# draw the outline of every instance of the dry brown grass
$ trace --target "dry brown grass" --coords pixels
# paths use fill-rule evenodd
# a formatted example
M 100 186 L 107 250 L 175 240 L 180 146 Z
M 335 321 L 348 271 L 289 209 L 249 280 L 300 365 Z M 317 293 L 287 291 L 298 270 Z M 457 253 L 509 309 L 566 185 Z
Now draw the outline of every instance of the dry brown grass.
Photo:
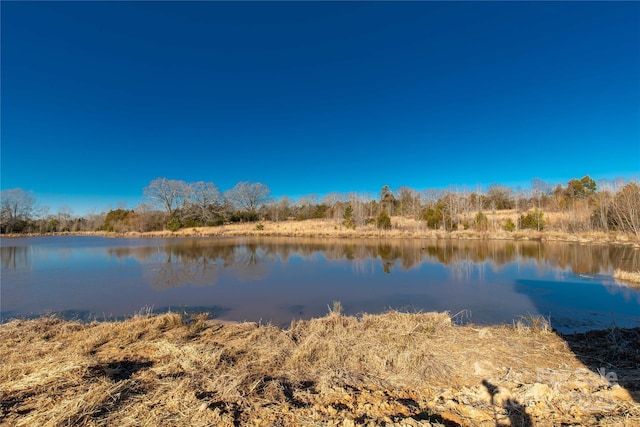
M 338 304 L 327 317 L 292 323 L 287 329 L 253 323 L 225 324 L 206 320 L 204 316 L 186 319 L 177 314 L 136 317 L 123 322 L 86 324 L 55 319 L 17 320 L 0 325 L 0 424 L 26 426 L 93 425 L 384 425 L 533 425 L 639 425 L 640 407 L 623 387 L 610 385 L 605 379 L 585 367 L 562 338 L 542 326 L 522 323 L 514 327 L 455 326 L 447 314 L 390 312 L 380 315 L 342 316 Z M 632 365 L 640 361 L 636 345 L 634 354 L 624 356 Z M 638 377 L 624 384 L 637 391 Z
M 614 274 L 614 278 L 624 282 L 629 286 L 634 287 L 640 287 L 640 271 L 634 272 L 625 271 L 617 269 Z
M 416 219 L 396 216 L 392 217 L 392 228 L 388 230 L 380 230 L 371 224 L 352 229 L 345 227 L 339 220 L 315 219 L 300 221 L 293 220 L 277 222 L 267 221 L 260 222 L 261 226 L 259 230 L 256 223 L 227 224 L 219 227 L 197 227 L 181 229 L 176 232 L 166 231 L 140 233 L 132 232 L 123 234 L 129 237 L 175 237 L 198 236 L 271 236 L 294 237 L 351 238 L 370 238 L 443 239 L 447 238 L 462 239 L 523 240 L 560 241 L 601 244 L 606 243 L 626 244 L 640 247 L 640 241 L 634 236 L 622 233 L 586 232 L 578 232 L 570 233 L 551 228 L 543 231 L 529 230 L 505 231 L 501 228 L 508 217 L 517 222 L 517 211 L 499 211 L 495 213 L 487 212 L 489 222 L 495 225 L 488 231 L 479 231 L 471 229 L 448 232 L 444 230 L 434 230 L 427 227 L 425 222 Z M 549 222 L 558 221 L 554 214 L 550 214 Z M 117 235 L 111 232 L 106 235 Z

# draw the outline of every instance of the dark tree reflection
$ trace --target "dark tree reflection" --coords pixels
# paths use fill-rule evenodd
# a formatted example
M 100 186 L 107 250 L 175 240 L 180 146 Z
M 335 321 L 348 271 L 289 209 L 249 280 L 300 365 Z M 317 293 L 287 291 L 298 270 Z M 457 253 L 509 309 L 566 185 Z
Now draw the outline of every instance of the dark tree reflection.
M 110 255 L 119 258 L 133 257 L 142 263 L 155 262 L 155 268 L 149 268 L 146 274 L 155 287 L 164 288 L 186 284 L 213 285 L 220 269 L 251 270 L 241 274 L 251 276 L 260 271 L 258 267 L 276 261 L 286 263 L 292 257 L 309 258 L 319 255 L 328 260 L 340 260 L 359 261 L 370 259 L 377 260 L 385 273 L 392 274 L 395 268 L 404 271 L 416 268 L 425 263 L 440 263 L 458 270 L 468 268 L 473 265 L 487 265 L 496 270 L 515 262 L 532 262 L 540 266 L 546 265 L 579 274 L 610 274 L 616 269 L 635 271 L 640 270 L 640 254 L 631 247 L 608 245 L 585 245 L 556 242 L 473 240 L 349 240 L 342 239 L 234 238 L 230 239 L 184 239 L 164 245 L 136 247 L 121 247 L 108 249 Z M 2 268 L 17 268 L 28 263 L 26 248 L 2 247 Z

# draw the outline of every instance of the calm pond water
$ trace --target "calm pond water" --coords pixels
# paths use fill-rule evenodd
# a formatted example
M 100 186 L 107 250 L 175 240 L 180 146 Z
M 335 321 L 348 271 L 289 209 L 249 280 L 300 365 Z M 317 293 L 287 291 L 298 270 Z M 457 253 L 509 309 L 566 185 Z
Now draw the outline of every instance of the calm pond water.
M 406 311 L 449 311 L 459 323 L 510 323 L 521 316 L 540 315 L 550 318 L 553 326 L 564 333 L 617 326 L 640 326 L 640 292 L 618 284 L 610 277 L 615 269 L 638 270 L 640 266 L 640 251 L 628 247 L 529 242 L 433 240 L 350 240 L 286 238 L 230 238 L 128 239 L 76 236 L 1 239 L 1 272 L 0 315 L 3 321 L 16 317 L 30 317 L 48 313 L 83 319 L 123 318 L 144 310 L 209 312 L 216 318 L 238 321 L 246 320 L 288 325 L 291 320 L 325 315 L 333 301 L 341 301 L 346 314 L 382 312 L 390 308 Z

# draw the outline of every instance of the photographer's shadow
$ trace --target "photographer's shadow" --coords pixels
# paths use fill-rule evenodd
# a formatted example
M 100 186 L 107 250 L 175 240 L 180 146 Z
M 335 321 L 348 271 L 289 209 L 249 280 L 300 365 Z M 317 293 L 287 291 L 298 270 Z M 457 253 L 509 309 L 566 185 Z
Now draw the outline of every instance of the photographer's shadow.
M 486 379 L 481 382 L 491 397 L 490 402 L 493 410 L 495 423 L 496 427 L 533 427 L 533 423 L 524 406 L 514 399 L 509 399 L 505 401 L 502 408 L 504 412 L 499 414 L 496 408 L 495 397 L 499 392 L 498 387 L 490 383 Z M 506 416 L 510 422 L 503 424 L 501 423 L 499 419 Z

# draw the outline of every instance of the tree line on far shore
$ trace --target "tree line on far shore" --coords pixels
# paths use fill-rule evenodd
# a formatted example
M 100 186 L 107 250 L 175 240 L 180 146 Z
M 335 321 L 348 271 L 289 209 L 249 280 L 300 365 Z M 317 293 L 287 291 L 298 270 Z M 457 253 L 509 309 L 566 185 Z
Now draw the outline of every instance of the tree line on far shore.
M 622 179 L 596 182 L 587 175 L 555 186 L 539 179 L 532 179 L 530 188 L 524 190 L 496 184 L 489 186 L 485 191 L 462 188 L 415 190 L 408 187 L 401 187 L 394 191 L 385 185 L 377 195 L 353 193 L 330 193 L 321 198 L 315 195 L 304 196 L 295 201 L 285 196 L 277 200 L 272 198 L 268 185 L 258 182 L 240 182 L 224 193 L 212 182 L 192 182 L 163 178 L 154 179 L 143 190 L 145 202 L 133 209 L 120 208 L 97 214 L 75 216 L 69 208 L 53 214 L 39 208 L 33 194 L 20 188 L 5 190 L 0 193 L 0 233 L 41 233 L 95 231 L 122 232 L 132 231 L 143 232 L 205 226 L 219 226 L 227 223 L 319 219 L 337 220 L 342 226 L 354 229 L 368 225 L 374 225 L 383 230 L 393 228 L 391 217 L 408 217 L 423 221 L 428 228 L 450 231 L 468 229 L 483 231 L 530 229 L 539 230 L 552 229 L 565 232 L 616 231 L 627 233 L 640 237 L 640 184 Z M 516 220 L 495 214 L 502 211 L 516 212 Z M 547 218 L 552 212 L 557 219 L 551 224 Z

